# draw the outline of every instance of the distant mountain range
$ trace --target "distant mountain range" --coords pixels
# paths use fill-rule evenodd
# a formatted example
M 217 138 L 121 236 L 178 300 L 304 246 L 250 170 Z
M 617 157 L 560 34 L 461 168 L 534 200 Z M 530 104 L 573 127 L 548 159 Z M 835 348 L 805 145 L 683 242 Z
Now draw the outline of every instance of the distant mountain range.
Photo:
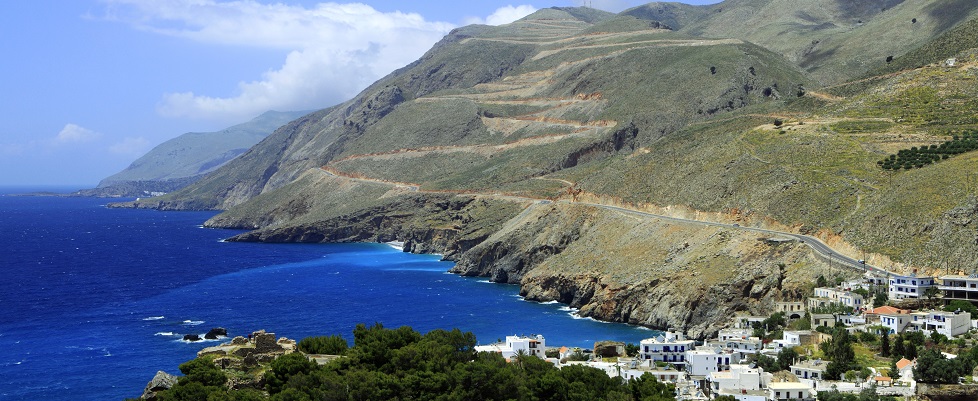
M 215 170 L 246 151 L 286 123 L 308 113 L 308 111 L 292 112 L 269 111 L 249 121 L 215 132 L 193 132 L 184 134 L 160 144 L 138 159 L 122 171 L 102 180 L 96 189 L 83 191 L 87 195 L 114 196 L 146 196 L 174 191 L 189 185 L 199 179 L 205 174 Z
M 656 2 L 615 14 L 587 8 L 549 8 L 506 26 L 468 26 L 454 30 L 417 61 L 376 82 L 350 101 L 294 119 L 257 145 L 180 191 L 124 205 L 168 210 L 222 209 L 207 226 L 253 229 L 235 240 L 279 242 L 403 241 L 408 251 L 439 253 L 457 262 L 455 272 L 521 285 L 523 296 L 540 301 L 558 300 L 580 309 L 580 315 L 659 328 L 673 327 L 701 337 L 735 313 L 769 313 L 776 301 L 806 297 L 817 276 L 845 278 L 857 274 L 800 242 L 783 241 L 739 228 L 750 226 L 817 236 L 839 252 L 886 269 L 937 273 L 978 271 L 978 199 L 978 154 L 970 150 L 978 132 L 978 3 L 971 0 L 728 0 L 708 7 Z M 673 221 L 623 211 L 614 206 L 671 216 Z M 703 222 L 737 223 L 737 227 L 708 225 Z

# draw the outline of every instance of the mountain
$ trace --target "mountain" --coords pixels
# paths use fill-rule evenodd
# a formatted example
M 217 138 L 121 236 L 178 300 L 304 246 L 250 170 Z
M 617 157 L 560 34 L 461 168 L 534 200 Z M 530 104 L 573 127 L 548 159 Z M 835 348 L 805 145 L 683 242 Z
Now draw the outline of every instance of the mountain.
M 898 56 L 921 46 L 937 36 L 955 26 L 978 16 L 978 3 L 966 0 L 871 0 L 859 1 L 837 0 L 729 0 L 711 6 L 697 7 L 672 3 L 654 3 L 624 12 L 642 18 L 656 19 L 672 26 L 681 32 L 696 36 L 720 38 L 738 38 L 757 44 L 780 54 L 806 71 L 815 79 L 824 84 L 839 83 L 885 65 L 887 57 Z
M 307 112 L 285 112 L 269 111 L 249 121 L 215 132 L 193 132 L 184 134 L 160 144 L 138 159 L 122 171 L 102 180 L 94 191 L 115 196 L 142 196 L 154 192 L 170 192 L 191 184 L 205 174 L 213 171 L 243 153 L 269 135 L 277 128 L 288 122 L 309 113 Z
M 967 151 L 972 131 L 978 132 L 975 41 L 969 41 L 976 5 L 952 1 L 832 1 L 730 0 L 709 7 L 654 3 L 616 15 L 580 8 L 547 8 L 505 27 L 471 26 L 454 30 L 419 60 L 383 78 L 350 101 L 292 121 L 237 158 L 182 191 L 125 205 L 161 209 L 224 209 L 206 225 L 254 230 L 232 240 L 282 242 L 402 241 L 408 251 L 439 253 L 456 262 L 454 272 L 520 285 L 522 296 L 539 301 L 557 300 L 579 309 L 580 315 L 659 328 L 676 328 L 702 338 L 737 313 L 768 314 L 776 301 L 808 297 L 818 276 L 841 279 L 859 274 L 835 254 L 813 251 L 814 236 L 844 255 L 892 270 L 976 271 L 974 231 L 978 216 L 972 178 L 977 156 Z M 898 61 L 910 63 L 894 71 L 884 69 Z M 898 32 L 906 18 L 913 35 Z

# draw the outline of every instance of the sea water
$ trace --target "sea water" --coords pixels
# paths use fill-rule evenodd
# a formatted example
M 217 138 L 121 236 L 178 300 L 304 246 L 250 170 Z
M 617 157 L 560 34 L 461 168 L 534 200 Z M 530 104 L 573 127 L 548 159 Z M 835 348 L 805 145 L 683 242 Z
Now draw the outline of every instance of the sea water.
M 136 396 L 159 369 L 179 375 L 178 366 L 217 341 L 183 342 L 184 334 L 203 334 L 213 327 L 225 327 L 232 337 L 263 329 L 290 338 L 338 334 L 351 341 L 355 324 L 380 322 L 387 327 L 411 326 L 419 331 L 457 328 L 475 333 L 480 343 L 491 343 L 513 334 L 543 334 L 548 344 L 590 348 L 596 340 L 615 340 L 635 343 L 655 333 L 641 328 L 577 318 L 568 307 L 553 303 L 542 304 L 521 300 L 516 286 L 490 283 L 484 279 L 466 278 L 446 273 L 452 265 L 436 256 L 408 254 L 385 244 L 270 244 L 222 242 L 239 231 L 201 228 L 213 212 L 166 212 L 106 208 L 107 199 L 0 196 L 0 400 L 110 400 Z

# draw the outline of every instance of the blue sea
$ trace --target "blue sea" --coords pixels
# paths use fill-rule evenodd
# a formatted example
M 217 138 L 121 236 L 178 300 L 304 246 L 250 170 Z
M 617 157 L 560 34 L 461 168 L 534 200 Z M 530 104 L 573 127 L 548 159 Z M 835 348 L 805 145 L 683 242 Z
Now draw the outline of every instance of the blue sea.
M 516 286 L 488 283 L 485 279 L 465 278 L 445 273 L 453 265 L 434 255 L 413 255 L 384 244 L 269 244 L 221 242 L 240 231 L 201 228 L 214 212 L 166 212 L 105 208 L 105 204 L 118 199 L 0 196 L 0 400 L 119 400 L 140 395 L 144 386 L 159 369 L 179 375 L 177 365 L 195 357 L 197 351 L 217 342 L 184 342 L 183 334 L 203 334 L 213 327 L 225 327 L 232 337 L 263 329 L 292 339 L 339 333 L 352 343 L 352 330 L 357 323 L 381 323 L 388 327 L 408 325 L 423 333 L 436 328 L 471 330 L 483 344 L 515 334 L 544 334 L 548 344 L 591 348 L 596 340 L 616 340 L 635 343 L 655 333 L 646 329 L 577 318 L 567 306 L 522 301 Z

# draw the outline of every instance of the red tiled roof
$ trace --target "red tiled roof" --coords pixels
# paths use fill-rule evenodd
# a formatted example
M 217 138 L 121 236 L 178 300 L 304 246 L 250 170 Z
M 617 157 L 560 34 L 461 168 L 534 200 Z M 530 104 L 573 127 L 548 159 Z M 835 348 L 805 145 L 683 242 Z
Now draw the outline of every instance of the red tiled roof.
M 909 360 L 905 358 L 902 358 L 901 360 L 896 363 L 896 365 L 897 369 L 901 370 L 905 367 L 913 363 Z
M 894 306 L 883 306 L 881 307 L 875 308 L 867 312 L 869 313 L 876 314 L 906 314 L 908 311 L 893 307 Z

